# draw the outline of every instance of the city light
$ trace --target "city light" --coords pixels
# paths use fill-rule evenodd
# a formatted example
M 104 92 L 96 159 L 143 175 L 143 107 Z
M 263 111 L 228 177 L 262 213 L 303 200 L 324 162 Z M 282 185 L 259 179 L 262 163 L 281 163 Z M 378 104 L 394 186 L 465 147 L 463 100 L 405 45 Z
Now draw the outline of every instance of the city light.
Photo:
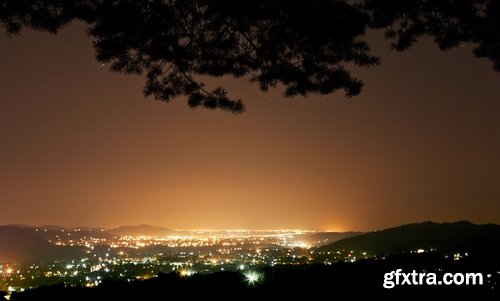
M 191 270 L 187 269 L 181 269 L 179 273 L 181 277 L 188 277 L 192 276 L 195 272 Z
M 253 285 L 254 284 L 257 282 L 260 282 L 262 277 L 259 273 L 253 271 L 245 274 L 246 279 L 248 283 Z
M 113 236 L 103 237 L 99 235 L 103 232 L 100 228 L 97 236 L 87 232 L 78 238 L 79 231 L 71 231 L 71 236 L 67 235 L 70 231 L 61 231 L 53 232 L 47 239 L 60 246 L 75 246 L 81 248 L 82 252 L 77 257 L 64 260 L 42 262 L 35 264 L 12 263 L 8 265 L 0 265 L 0 291 L 19 291 L 40 285 L 63 283 L 70 286 L 84 286 L 91 287 L 100 285 L 104 279 L 117 278 L 127 281 L 142 281 L 162 273 L 166 274 L 176 272 L 182 278 L 190 277 L 199 272 L 204 273 L 227 271 L 240 271 L 244 276 L 245 282 L 252 285 L 262 281 L 263 275 L 254 271 L 263 266 L 296 265 L 312 261 L 310 252 L 306 248 L 304 236 L 311 232 L 295 230 L 244 230 L 238 231 L 198 230 L 186 231 L 181 234 L 161 237 L 147 236 Z M 339 254 L 329 260 L 342 260 L 346 254 Z

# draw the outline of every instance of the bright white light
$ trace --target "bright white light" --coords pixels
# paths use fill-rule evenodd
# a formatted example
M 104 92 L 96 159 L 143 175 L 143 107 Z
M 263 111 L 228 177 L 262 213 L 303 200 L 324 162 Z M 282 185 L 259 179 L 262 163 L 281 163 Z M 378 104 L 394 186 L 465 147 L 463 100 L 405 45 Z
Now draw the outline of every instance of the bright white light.
M 260 281 L 262 277 L 261 275 L 256 272 L 249 272 L 245 274 L 246 280 L 247 280 L 249 284 L 253 284 Z
M 240 264 L 239 267 L 240 270 L 244 270 L 245 269 L 245 265 L 244 264 Z

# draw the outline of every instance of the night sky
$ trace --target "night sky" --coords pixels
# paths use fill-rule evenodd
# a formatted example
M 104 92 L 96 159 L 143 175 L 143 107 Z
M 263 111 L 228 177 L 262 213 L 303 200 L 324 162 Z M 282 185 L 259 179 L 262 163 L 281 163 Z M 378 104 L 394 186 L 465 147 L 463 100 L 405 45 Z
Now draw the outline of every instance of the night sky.
M 114 226 L 145 223 L 176 228 L 270 229 L 299 228 L 326 230 L 368 230 L 427 220 L 440 221 L 468 220 L 478 223 L 500 223 L 500 73 L 493 73 L 491 62 L 474 58 L 469 44 L 444 54 L 429 40 L 422 40 L 408 52 L 396 53 L 378 31 L 369 35 L 373 52 L 382 57 L 382 65 L 368 69 L 356 69 L 355 73 L 366 83 L 361 96 L 346 99 L 342 93 L 304 98 L 284 99 L 279 88 L 265 93 L 242 79 L 209 79 L 206 83 L 221 84 L 234 96 L 244 99 L 247 111 L 240 115 L 203 109 L 190 110 L 182 97 L 167 104 L 142 96 L 142 77 L 112 73 L 95 60 L 91 40 L 85 36 L 83 24 L 75 23 L 56 35 L 26 31 L 9 39 L 3 31 L 0 38 L 0 224 L 17 223 L 34 225 L 55 224 L 70 226 Z

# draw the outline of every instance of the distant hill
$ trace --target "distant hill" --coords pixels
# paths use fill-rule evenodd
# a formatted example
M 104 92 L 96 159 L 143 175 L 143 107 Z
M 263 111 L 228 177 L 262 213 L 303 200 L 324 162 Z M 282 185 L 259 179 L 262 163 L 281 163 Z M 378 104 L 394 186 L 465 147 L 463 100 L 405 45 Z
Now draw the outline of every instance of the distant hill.
M 55 225 L 44 225 L 39 228 L 50 231 L 62 231 L 68 229 L 66 228 L 61 226 Z
M 331 244 L 319 248 L 317 253 L 330 251 L 349 250 L 360 252 L 366 252 L 373 255 L 395 254 L 405 252 L 415 251 L 419 249 L 430 250 L 436 250 L 442 252 L 468 251 L 473 252 L 477 251 L 486 252 L 500 251 L 500 225 L 490 224 L 480 225 L 476 225 L 466 221 L 451 223 L 439 223 L 429 222 L 410 224 L 369 233 L 343 239 Z
M 170 235 L 176 231 L 167 228 L 148 225 L 142 224 L 144 225 L 132 226 L 122 226 L 118 228 L 110 229 L 107 231 L 110 233 L 121 236 L 166 236 Z
M 31 228 L 33 227 L 28 225 L 22 224 L 6 224 L 2 226 L 7 226 L 21 228 Z
M 32 227 L 26 228 L 29 230 L 41 236 L 45 239 L 52 242 L 56 242 L 59 240 L 65 240 L 72 239 L 75 241 L 86 238 L 90 237 L 102 239 L 112 239 L 115 235 L 114 235 L 103 228 L 94 228 L 82 227 L 68 228 L 57 226 L 42 226 L 40 227 Z
M 342 239 L 363 234 L 362 232 L 320 232 L 316 233 L 310 234 L 305 235 L 302 239 L 310 244 L 314 246 L 320 246 L 324 245 L 331 244 Z
M 30 230 L 12 226 L 0 226 L 0 262 L 30 262 L 48 260 L 53 260 L 65 258 L 79 254 L 79 249 L 74 247 L 61 247 L 52 244 L 39 235 Z

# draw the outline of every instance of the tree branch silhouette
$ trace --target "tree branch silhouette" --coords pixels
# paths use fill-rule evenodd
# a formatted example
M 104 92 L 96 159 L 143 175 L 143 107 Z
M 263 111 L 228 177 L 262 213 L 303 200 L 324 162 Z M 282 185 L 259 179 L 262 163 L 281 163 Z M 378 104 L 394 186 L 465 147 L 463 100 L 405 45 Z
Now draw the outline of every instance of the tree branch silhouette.
M 364 9 L 372 15 L 372 28 L 385 29 L 386 37 L 392 40 L 392 47 L 400 51 L 409 49 L 421 36 L 431 36 L 442 50 L 447 50 L 465 43 L 474 43 L 474 56 L 491 60 L 495 71 L 500 71 L 500 2 L 495 0 L 452 0 L 436 1 L 414 0 L 403 1 L 393 0 L 366 0 Z
M 298 95 L 327 94 L 342 90 L 348 98 L 360 94 L 363 83 L 349 72 L 345 65 L 370 66 L 379 64 L 379 58 L 371 54 L 369 46 L 363 36 L 368 28 L 383 29 L 396 50 L 406 50 L 423 35 L 432 36 L 443 51 L 469 41 L 475 44 L 474 54 L 479 57 L 486 57 L 493 61 L 495 70 L 500 71 L 500 7 L 497 0 L 451 0 L 437 1 L 415 0 L 368 0 L 360 1 L 338 0 L 297 1 L 277 0 L 129 0 L 116 1 L 94 0 L 2 0 L 0 4 L 0 23 L 9 34 L 18 34 L 25 28 L 54 33 L 74 20 L 84 21 L 88 26 L 87 33 L 93 40 L 97 61 L 110 65 L 110 70 L 130 74 L 144 74 L 146 79 L 144 94 L 166 102 L 184 95 L 190 108 L 202 107 L 240 113 L 245 109 L 241 100 L 230 98 L 226 90 L 219 86 L 210 90 L 198 79 L 202 76 L 246 78 L 264 90 L 280 85 L 285 89 L 284 96 L 291 97 Z

